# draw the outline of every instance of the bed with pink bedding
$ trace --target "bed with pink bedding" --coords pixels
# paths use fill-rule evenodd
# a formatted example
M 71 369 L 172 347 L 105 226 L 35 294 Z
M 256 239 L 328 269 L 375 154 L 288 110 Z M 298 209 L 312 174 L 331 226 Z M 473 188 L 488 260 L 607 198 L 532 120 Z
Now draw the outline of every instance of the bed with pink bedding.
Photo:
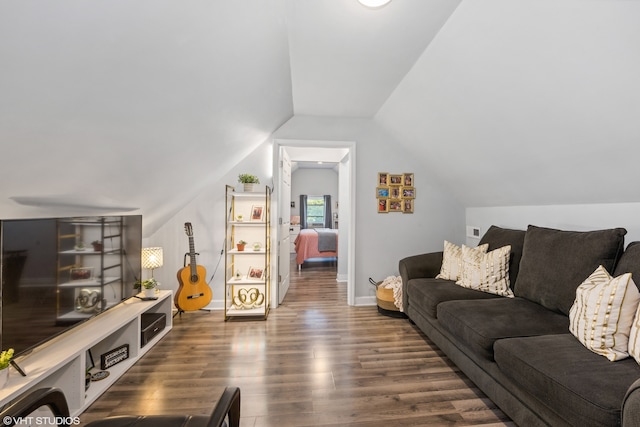
M 337 257 L 337 242 L 338 236 L 337 229 L 302 229 L 294 242 L 296 254 L 296 262 L 298 266 L 302 265 L 305 261 L 314 260 L 324 260 Z M 326 241 L 331 238 L 335 238 L 335 242 L 332 246 L 331 243 Z M 327 248 L 331 249 L 335 250 L 327 250 Z

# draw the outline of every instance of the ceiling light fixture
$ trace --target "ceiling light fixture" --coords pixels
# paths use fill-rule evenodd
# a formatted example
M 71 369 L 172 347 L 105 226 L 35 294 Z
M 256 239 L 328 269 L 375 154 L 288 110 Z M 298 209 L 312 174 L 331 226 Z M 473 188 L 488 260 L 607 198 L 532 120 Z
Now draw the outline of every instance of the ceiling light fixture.
M 384 6 L 390 2 L 392 0 L 358 0 L 361 4 L 367 7 L 372 8 L 380 8 Z

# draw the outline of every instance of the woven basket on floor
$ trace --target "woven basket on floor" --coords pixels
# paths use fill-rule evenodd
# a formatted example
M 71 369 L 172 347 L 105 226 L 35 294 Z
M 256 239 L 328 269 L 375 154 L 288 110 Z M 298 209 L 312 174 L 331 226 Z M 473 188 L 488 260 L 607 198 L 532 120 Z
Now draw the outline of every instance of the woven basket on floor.
M 370 283 L 376 286 L 376 297 L 377 305 L 379 313 L 387 316 L 403 318 L 407 316 L 402 312 L 399 309 L 395 304 L 395 300 L 393 292 L 393 289 L 380 287 L 382 282 L 376 282 L 369 278 Z
M 393 289 L 386 288 L 382 288 L 378 286 L 376 289 L 376 298 L 378 307 L 380 307 L 386 310 L 393 311 L 399 311 L 399 308 L 394 304 L 395 299 L 394 298 Z

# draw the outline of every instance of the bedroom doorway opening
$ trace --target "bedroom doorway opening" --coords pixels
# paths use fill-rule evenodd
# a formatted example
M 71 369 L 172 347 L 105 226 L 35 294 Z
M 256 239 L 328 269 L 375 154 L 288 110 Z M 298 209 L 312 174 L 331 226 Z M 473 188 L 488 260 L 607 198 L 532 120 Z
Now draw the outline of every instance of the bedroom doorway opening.
M 275 191 L 272 206 L 274 207 L 272 229 L 276 230 L 277 254 L 272 270 L 276 273 L 273 278 L 272 306 L 277 307 L 283 300 L 288 290 L 290 275 L 295 269 L 291 268 L 291 249 L 293 241 L 290 234 L 292 217 L 300 216 L 299 195 L 291 196 L 292 172 L 297 168 L 311 168 L 332 167 L 338 173 L 337 196 L 332 198 L 331 205 L 335 208 L 331 218 L 338 231 L 338 253 L 336 278 L 337 282 L 347 282 L 347 305 L 355 305 L 354 258 L 355 227 L 353 219 L 355 215 L 355 190 L 355 142 L 333 141 L 274 140 L 274 183 Z M 325 166 L 318 166 L 317 162 L 322 162 Z

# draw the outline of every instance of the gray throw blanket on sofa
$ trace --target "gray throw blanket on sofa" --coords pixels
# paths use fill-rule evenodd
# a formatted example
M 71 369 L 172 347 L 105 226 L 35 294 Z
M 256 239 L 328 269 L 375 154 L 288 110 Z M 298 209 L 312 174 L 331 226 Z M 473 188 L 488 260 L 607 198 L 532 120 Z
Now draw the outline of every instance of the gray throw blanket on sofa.
M 329 229 L 314 229 L 318 234 L 318 252 L 336 252 L 336 234 L 335 230 Z

